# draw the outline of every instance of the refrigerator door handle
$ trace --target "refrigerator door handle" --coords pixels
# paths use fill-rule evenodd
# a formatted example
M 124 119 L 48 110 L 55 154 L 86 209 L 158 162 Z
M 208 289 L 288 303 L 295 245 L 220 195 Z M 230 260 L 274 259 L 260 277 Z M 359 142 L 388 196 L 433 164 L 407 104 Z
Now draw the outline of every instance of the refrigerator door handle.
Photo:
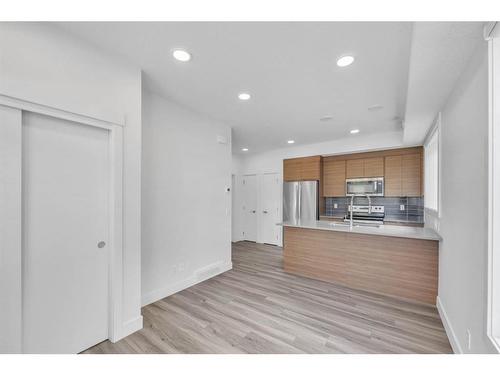
M 301 217 L 302 192 L 301 185 L 299 182 L 297 185 L 297 195 L 298 199 L 297 212 L 297 221 L 300 221 Z

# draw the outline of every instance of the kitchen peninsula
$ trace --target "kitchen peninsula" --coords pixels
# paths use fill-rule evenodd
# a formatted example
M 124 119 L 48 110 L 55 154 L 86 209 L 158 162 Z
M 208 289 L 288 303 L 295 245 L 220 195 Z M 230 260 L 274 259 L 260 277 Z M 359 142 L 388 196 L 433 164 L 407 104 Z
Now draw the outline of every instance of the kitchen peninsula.
M 315 221 L 306 223 L 284 223 L 284 270 L 290 273 L 340 284 L 354 288 L 429 304 L 435 304 L 437 295 L 438 265 L 438 249 L 440 237 L 432 230 L 427 228 L 387 225 L 377 227 L 359 225 L 352 228 L 335 222 Z

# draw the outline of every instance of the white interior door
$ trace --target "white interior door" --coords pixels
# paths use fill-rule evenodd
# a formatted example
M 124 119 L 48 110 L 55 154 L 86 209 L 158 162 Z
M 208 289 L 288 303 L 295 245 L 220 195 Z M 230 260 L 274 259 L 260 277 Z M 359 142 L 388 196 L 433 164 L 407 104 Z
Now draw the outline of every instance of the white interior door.
M 280 193 L 280 179 L 278 174 L 265 174 L 262 176 L 261 193 L 260 195 L 261 199 L 261 211 L 260 230 L 262 242 L 270 244 L 279 245 L 280 239 L 280 227 L 275 224 L 280 223 L 280 210 L 279 212 L 280 201 L 279 197 Z
M 242 179 L 242 202 L 243 220 L 242 235 L 244 240 L 253 241 L 257 241 L 257 190 L 256 175 L 245 175 Z
M 108 247 L 108 209 L 110 172 L 109 167 L 109 131 L 68 121 L 31 113 L 23 113 L 22 163 L 23 237 L 22 255 L 23 271 L 23 351 L 29 353 L 76 353 L 108 338 Z

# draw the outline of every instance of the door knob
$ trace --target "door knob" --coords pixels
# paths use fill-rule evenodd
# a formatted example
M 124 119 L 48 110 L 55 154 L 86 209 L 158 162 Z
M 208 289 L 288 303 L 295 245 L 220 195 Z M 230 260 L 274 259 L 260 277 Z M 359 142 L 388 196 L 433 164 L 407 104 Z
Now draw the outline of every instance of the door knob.
M 98 241 L 97 247 L 100 248 L 101 248 L 105 247 L 106 243 L 104 241 L 100 241 L 99 243 Z

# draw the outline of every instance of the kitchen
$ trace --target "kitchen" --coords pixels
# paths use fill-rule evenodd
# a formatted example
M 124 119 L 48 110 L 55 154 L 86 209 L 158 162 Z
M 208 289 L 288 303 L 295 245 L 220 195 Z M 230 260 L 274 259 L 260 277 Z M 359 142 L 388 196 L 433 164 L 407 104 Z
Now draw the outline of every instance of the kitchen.
M 322 157 L 316 156 L 283 160 L 284 185 L 283 190 L 283 248 L 284 268 L 286 272 L 423 303 L 434 304 L 437 296 L 438 248 L 440 237 L 433 229 L 423 227 L 423 146 L 372 152 Z

